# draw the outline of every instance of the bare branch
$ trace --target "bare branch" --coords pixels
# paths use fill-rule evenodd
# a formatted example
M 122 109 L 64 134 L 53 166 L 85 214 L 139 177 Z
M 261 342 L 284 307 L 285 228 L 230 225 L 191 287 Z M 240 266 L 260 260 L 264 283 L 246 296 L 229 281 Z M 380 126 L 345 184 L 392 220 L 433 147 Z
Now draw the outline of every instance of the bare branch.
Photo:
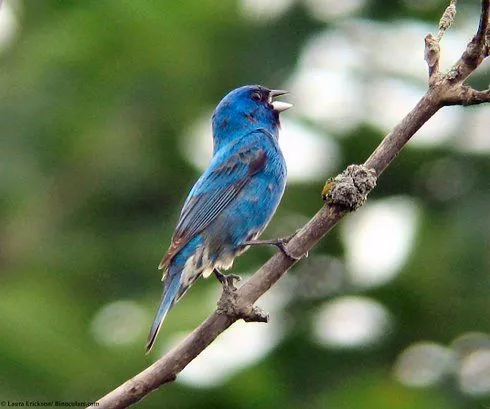
M 465 105 L 463 106 L 471 105 L 475 105 L 490 102 L 490 88 L 486 90 L 480 91 L 481 90 L 476 90 L 469 86 L 463 85 L 460 89 L 460 91 L 457 96 L 457 98 L 452 105 Z M 448 101 L 448 105 L 450 104 Z
M 455 83 L 462 83 L 481 63 L 489 54 L 488 35 L 489 37 L 489 26 L 490 0 L 482 0 L 481 5 L 481 13 L 479 25 L 477 32 L 468 45 L 462 56 L 451 69 L 447 76 L 449 80 Z
M 374 187 L 376 179 L 399 153 L 412 136 L 443 106 L 456 104 L 469 105 L 490 102 L 490 89 L 478 91 L 462 83 L 473 72 L 488 54 L 490 0 L 482 0 L 482 11 L 478 30 L 461 57 L 447 74 L 439 74 L 439 43 L 444 33 L 454 20 L 456 0 L 451 0 L 451 4 L 444 13 L 439 26 L 439 32 L 435 37 L 431 34 L 426 37 L 425 58 L 429 66 L 429 88 L 427 92 L 417 104 L 408 114 L 385 138 L 363 165 L 350 167 L 341 175 L 328 181 L 323 192 L 327 202 L 317 213 L 287 244 L 287 251 L 295 257 L 291 258 L 279 252 L 272 257 L 244 284 L 236 291 L 227 292 L 226 288 L 216 311 L 172 350 L 149 367 L 99 400 L 93 408 L 104 409 L 124 408 L 138 401 L 160 386 L 171 381 L 220 334 L 240 318 L 257 321 L 266 320 L 262 312 L 254 307 L 254 303 L 266 292 L 297 262 L 296 257 L 307 253 L 350 211 L 361 205 L 370 189 Z

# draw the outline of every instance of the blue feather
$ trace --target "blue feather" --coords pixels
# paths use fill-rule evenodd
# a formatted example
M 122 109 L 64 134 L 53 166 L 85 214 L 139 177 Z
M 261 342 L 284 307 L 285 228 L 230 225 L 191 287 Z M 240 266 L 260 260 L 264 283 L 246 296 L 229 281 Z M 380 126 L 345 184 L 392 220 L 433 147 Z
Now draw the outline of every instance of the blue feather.
M 163 295 L 158 309 L 155 316 L 154 320 L 147 339 L 146 349 L 148 353 L 154 344 L 156 337 L 165 318 L 168 312 L 175 302 L 179 291 L 180 283 L 180 278 L 178 274 L 173 276 L 169 275 L 169 279 L 165 282 Z

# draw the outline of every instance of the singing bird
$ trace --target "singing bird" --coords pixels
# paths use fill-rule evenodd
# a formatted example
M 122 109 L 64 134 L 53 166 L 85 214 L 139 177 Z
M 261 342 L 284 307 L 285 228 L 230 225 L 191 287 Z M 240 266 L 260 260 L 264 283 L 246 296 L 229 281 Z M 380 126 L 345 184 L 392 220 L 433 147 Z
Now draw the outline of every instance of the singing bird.
M 217 106 L 212 116 L 213 154 L 210 164 L 192 188 L 185 202 L 169 248 L 159 266 L 163 273 L 164 286 L 162 298 L 147 339 L 146 350 L 151 350 L 166 314 L 200 276 L 207 277 L 213 272 L 223 282 L 225 276 L 219 269 L 230 269 L 235 258 L 254 244 L 274 244 L 284 251 L 280 241 L 256 240 L 267 225 L 275 212 L 283 194 L 286 181 L 286 165 L 278 143 L 279 127 L 279 113 L 291 107 L 289 103 L 274 100 L 276 96 L 285 95 L 286 91 L 268 89 L 258 85 L 248 85 L 236 89 L 227 94 Z

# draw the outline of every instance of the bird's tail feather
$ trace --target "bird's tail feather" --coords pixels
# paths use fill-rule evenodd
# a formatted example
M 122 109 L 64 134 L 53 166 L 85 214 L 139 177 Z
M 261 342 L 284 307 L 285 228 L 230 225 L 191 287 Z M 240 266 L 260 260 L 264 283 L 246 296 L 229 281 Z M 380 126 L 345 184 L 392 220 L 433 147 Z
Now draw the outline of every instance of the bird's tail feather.
M 160 304 L 155 316 L 154 320 L 147 339 L 146 348 L 146 353 L 149 353 L 154 344 L 155 341 L 164 319 L 169 311 L 176 301 L 180 286 L 180 274 L 168 274 L 165 284 L 164 290 Z

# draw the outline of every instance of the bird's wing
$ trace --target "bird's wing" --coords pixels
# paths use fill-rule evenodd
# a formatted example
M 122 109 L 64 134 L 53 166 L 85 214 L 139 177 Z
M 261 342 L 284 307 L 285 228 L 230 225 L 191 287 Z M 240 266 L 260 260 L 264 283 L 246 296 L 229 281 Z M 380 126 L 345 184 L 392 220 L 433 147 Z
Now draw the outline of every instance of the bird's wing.
M 175 255 L 197 234 L 207 227 L 233 200 L 254 175 L 262 170 L 265 166 L 267 158 L 266 151 L 255 143 L 251 143 L 244 146 L 235 146 L 230 151 L 218 153 L 213 159 L 209 167 L 197 182 L 191 191 L 183 207 L 178 224 L 172 238 L 171 245 L 159 265 L 159 269 L 164 269 Z

